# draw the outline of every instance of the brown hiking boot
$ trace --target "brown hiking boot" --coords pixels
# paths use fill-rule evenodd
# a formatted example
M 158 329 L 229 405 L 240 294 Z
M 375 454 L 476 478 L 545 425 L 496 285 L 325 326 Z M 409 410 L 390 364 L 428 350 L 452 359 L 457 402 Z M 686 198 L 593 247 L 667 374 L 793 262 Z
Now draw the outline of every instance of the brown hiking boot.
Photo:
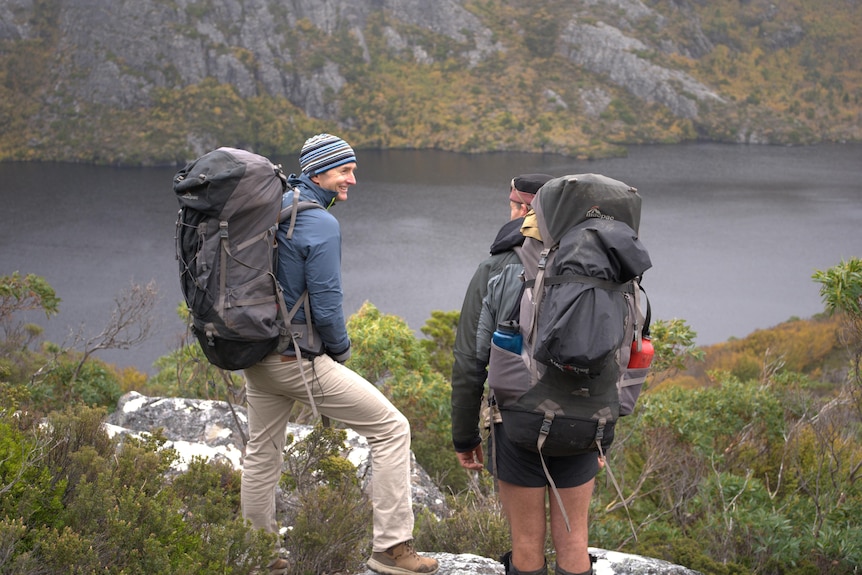
M 439 567 L 437 560 L 420 556 L 413 548 L 413 541 L 407 541 L 394 546 L 383 552 L 373 552 L 367 563 L 368 568 L 383 575 L 407 575 L 422 574 L 431 575 L 437 572 Z

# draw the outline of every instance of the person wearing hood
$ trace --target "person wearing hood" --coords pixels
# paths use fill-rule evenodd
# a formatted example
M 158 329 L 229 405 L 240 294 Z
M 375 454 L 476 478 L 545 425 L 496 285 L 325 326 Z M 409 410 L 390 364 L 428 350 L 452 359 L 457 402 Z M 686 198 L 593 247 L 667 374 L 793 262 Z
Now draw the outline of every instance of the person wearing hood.
M 463 301 L 453 350 L 454 356 L 452 375 L 451 410 L 453 444 L 460 464 L 469 471 L 482 470 L 484 459 L 479 428 L 479 419 L 487 372 L 487 354 L 480 351 L 489 349 L 490 344 L 479 331 L 482 302 L 487 292 L 489 280 L 501 273 L 504 268 L 511 264 L 520 264 L 520 260 L 513 249 L 523 244 L 524 238 L 520 229 L 534 197 L 542 185 L 554 177 L 548 174 L 521 174 L 510 181 L 508 197 L 510 212 L 509 221 L 501 227 L 490 249 L 490 256 L 479 264 L 469 284 Z
M 372 384 L 342 364 L 350 357 L 350 342 L 344 317 L 341 269 L 341 232 L 339 222 L 329 211 L 337 202 L 347 201 L 349 188 L 356 184 L 356 156 L 350 145 L 342 139 L 324 132 L 306 140 L 299 157 L 301 173 L 288 176 L 291 189 L 284 194 L 283 207 L 298 199 L 318 204 L 325 209 L 307 209 L 296 215 L 295 222 L 285 221 L 278 228 L 278 279 L 288 310 L 299 304 L 291 325 L 312 324 L 311 337 L 280 352 L 273 353 L 245 371 L 247 395 L 249 436 L 243 467 L 241 499 L 243 517 L 255 527 L 276 534 L 275 491 L 282 472 L 286 425 L 295 402 L 305 403 L 322 416 L 341 422 L 366 438 L 371 448 L 373 529 L 371 557 L 367 561 L 368 568 L 385 575 L 436 574 L 438 561 L 419 555 L 413 548 L 414 519 L 411 490 L 411 434 L 408 419 Z M 270 574 L 286 572 L 290 567 L 289 560 L 279 557 L 269 565 Z

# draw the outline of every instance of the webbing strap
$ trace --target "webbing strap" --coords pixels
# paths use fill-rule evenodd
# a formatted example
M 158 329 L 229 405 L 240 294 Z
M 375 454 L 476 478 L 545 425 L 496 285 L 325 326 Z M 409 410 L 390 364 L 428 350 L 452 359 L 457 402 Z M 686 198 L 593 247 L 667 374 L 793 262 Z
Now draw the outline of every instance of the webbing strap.
M 495 428 L 496 427 L 494 410 L 496 407 L 496 400 L 493 396 L 488 399 L 490 423 L 491 447 L 491 469 L 492 477 L 496 478 L 498 477 L 497 468 L 497 444 Z
M 310 406 L 315 417 L 321 417 L 324 428 L 329 426 L 328 418 L 320 415 L 317 409 L 310 383 L 306 375 L 303 365 L 301 352 L 296 333 L 290 329 L 292 320 L 301 308 L 305 308 L 306 328 L 306 333 L 310 347 L 314 345 L 314 332 L 308 290 L 304 291 L 288 313 L 280 288 L 277 290 L 279 304 L 285 327 L 289 334 L 299 366 L 301 377 L 307 393 Z M 289 215 L 290 221 L 285 235 L 287 240 L 292 239 L 298 212 L 300 212 L 299 191 L 294 187 L 291 206 L 282 209 L 279 213 L 279 223 L 285 221 Z M 321 206 L 313 202 L 303 202 L 302 209 Z
M 268 229 L 261 233 L 248 239 L 244 242 L 237 244 L 236 249 L 236 254 L 242 251 L 249 246 L 257 242 L 262 241 L 267 241 L 269 237 L 273 234 L 273 229 Z M 240 261 L 239 263 L 244 263 Z
M 311 320 L 311 315 L 307 305 L 309 301 L 308 291 L 306 290 L 293 306 L 289 312 L 286 311 L 286 305 L 280 290 L 277 290 L 280 308 L 282 315 L 285 319 L 284 324 L 286 330 L 287 328 L 296 355 L 301 377 L 309 399 L 309 404 L 315 417 L 321 417 L 317 409 L 312 390 L 303 366 L 302 357 L 296 334 L 290 327 L 291 321 L 301 307 L 306 306 L 306 317 L 307 333 L 309 342 L 313 344 L 313 332 Z M 326 426 L 326 421 L 324 418 L 324 426 Z
M 601 442 L 597 437 L 596 443 L 600 457 L 604 460 L 607 471 L 612 483 L 613 484 L 625 510 L 632 531 L 633 537 L 636 542 L 638 541 L 637 533 L 629 511 L 626 499 L 623 494 L 621 488 L 614 475 L 609 461 L 604 454 Z
M 312 201 L 300 201 L 300 196 L 299 191 L 295 188 L 290 189 L 293 193 L 291 205 L 281 209 L 279 213 L 278 224 L 290 218 L 290 222 L 286 234 L 286 240 L 292 239 L 295 227 L 297 215 L 300 212 L 312 208 L 323 208 L 323 206 Z
M 300 373 L 309 399 L 309 405 L 311 408 L 315 418 L 320 417 L 313 395 L 312 389 L 305 372 L 303 365 L 303 359 L 301 355 L 295 333 L 291 331 L 291 338 L 293 342 L 295 352 L 297 355 L 297 360 L 296 362 L 299 366 Z
M 544 279 L 544 286 L 557 285 L 565 283 L 584 283 L 610 291 L 634 293 L 635 289 L 631 281 L 623 283 L 616 282 L 593 277 L 575 274 L 562 274 L 564 275 L 549 276 Z
M 538 328 L 538 318 L 543 294 L 545 270 L 549 259 L 558 246 L 543 249 L 538 262 L 537 273 L 534 283 L 532 293 L 533 301 L 532 318 L 529 337 L 529 344 L 534 347 Z M 535 387 L 538 382 L 538 366 L 536 361 L 530 361 L 531 383 L 531 387 Z
M 303 293 L 291 309 L 291 310 L 283 315 L 285 319 L 285 325 L 289 327 L 293 319 L 301 307 L 305 306 L 306 316 L 306 324 L 309 331 L 309 341 L 313 344 L 313 335 L 311 332 L 312 328 L 311 315 L 308 305 L 309 301 L 309 295 L 307 290 L 303 292 Z M 284 306 L 283 311 L 286 307 L 282 296 L 281 299 L 281 305 Z M 281 294 L 280 290 L 278 293 Z
M 570 522 L 563 502 L 555 483 L 547 467 L 544 456 L 542 452 L 543 447 L 548 435 L 555 416 L 554 412 L 550 411 L 545 411 L 544 418 L 539 433 L 537 441 L 537 448 L 542 466 L 547 479 L 560 509 L 566 525 L 567 531 L 571 532 Z
M 228 221 L 220 221 L 219 225 L 220 245 L 219 280 L 219 300 L 217 306 L 217 311 L 219 315 L 223 315 L 226 305 L 226 291 L 227 261 L 230 254 L 229 249 Z
M 286 237 L 289 241 L 292 237 L 294 231 L 298 208 L 299 196 L 298 190 L 294 189 L 292 207 L 290 215 L 290 221 Z M 280 221 L 283 221 L 283 217 L 280 217 Z

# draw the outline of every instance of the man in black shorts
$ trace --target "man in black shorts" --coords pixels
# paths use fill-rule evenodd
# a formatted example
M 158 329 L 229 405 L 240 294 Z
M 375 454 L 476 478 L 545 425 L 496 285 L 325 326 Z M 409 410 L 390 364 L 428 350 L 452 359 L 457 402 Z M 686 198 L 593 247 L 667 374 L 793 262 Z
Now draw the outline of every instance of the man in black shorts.
M 571 531 L 567 530 L 566 523 L 555 497 L 550 495 L 550 488 L 538 453 L 518 447 L 510 442 L 501 423 L 496 423 L 488 452 L 495 454 L 488 462 L 488 468 L 496 467 L 500 500 L 509 523 L 513 549 L 503 557 L 507 575 L 547 575 L 545 553 L 546 523 L 546 496 L 549 500 L 551 534 L 556 556 L 555 574 L 559 575 L 588 574 L 593 573 L 588 548 L 588 513 L 596 475 L 601 465 L 596 453 L 562 457 L 544 457 L 548 470 L 555 483 L 569 519 Z

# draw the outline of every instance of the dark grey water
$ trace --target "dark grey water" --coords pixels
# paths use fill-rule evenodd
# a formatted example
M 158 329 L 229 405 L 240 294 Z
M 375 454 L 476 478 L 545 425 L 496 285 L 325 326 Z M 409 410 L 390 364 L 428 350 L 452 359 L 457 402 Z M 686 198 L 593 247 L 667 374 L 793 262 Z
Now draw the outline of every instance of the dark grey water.
M 367 299 L 386 313 L 402 316 L 417 333 L 433 310 L 459 310 L 466 284 L 508 214 L 507 191 L 508 181 L 517 173 L 544 172 L 555 176 L 591 172 L 604 174 L 638 187 L 644 199 L 641 235 L 655 265 L 644 278 L 656 318 L 684 318 L 698 332 L 698 344 L 714 343 L 775 325 L 794 316 L 808 317 L 823 310 L 813 272 L 862 255 L 862 145 L 795 148 L 699 145 L 633 147 L 626 158 L 582 162 L 557 156 L 521 154 L 463 155 L 423 151 L 359 152 L 358 185 L 350 191 L 350 200 L 333 208 L 343 227 L 345 308 L 351 314 Z M 81 325 L 92 336 L 107 320 L 114 298 L 132 282 L 155 281 L 160 288 L 159 333 L 145 344 L 128 351 L 103 352 L 100 357 L 122 366 L 131 365 L 150 373 L 152 361 L 175 347 L 184 329 L 174 311 L 181 300 L 176 273 L 173 238 L 177 206 L 170 185 L 175 168 L 126 169 L 58 164 L 0 164 L 0 276 L 17 271 L 45 276 L 63 300 L 60 315 L 44 323 L 48 339 L 59 343 Z M 296 157 L 272 158 L 290 168 L 296 166 Z

